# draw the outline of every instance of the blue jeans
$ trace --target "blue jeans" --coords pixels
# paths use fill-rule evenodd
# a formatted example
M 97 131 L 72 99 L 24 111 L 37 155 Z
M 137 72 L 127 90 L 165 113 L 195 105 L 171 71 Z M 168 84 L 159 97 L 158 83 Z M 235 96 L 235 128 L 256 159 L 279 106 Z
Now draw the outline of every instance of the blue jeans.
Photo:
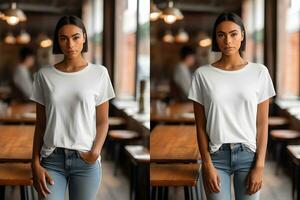
M 218 172 L 221 182 L 221 191 L 217 193 L 211 193 L 206 190 L 206 195 L 208 200 L 231 200 L 231 175 L 233 175 L 233 183 L 235 196 L 235 200 L 259 200 L 259 191 L 249 196 L 246 192 L 247 191 L 246 184 L 247 177 L 251 169 L 255 163 L 255 153 L 243 144 L 236 143 L 238 144 L 223 144 L 218 151 L 211 154 L 211 158 L 214 166 Z
M 41 159 L 41 164 L 47 171 L 51 177 L 54 181 L 54 186 L 47 182 L 47 185 L 51 193 L 47 195 L 48 196 L 42 200 L 64 200 L 66 189 L 68 184 L 69 194 L 69 200 L 95 200 L 98 189 L 99 188 L 102 174 L 100 161 L 97 160 L 95 163 L 91 164 L 86 163 L 80 156 L 78 151 L 61 148 L 57 148 L 47 157 Z

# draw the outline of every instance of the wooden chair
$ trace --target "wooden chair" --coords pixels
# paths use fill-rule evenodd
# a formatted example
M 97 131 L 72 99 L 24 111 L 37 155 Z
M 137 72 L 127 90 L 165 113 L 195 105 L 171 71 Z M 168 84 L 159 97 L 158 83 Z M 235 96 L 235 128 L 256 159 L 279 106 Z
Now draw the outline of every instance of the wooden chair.
M 115 165 L 114 174 L 116 177 L 117 173 L 117 170 L 119 162 L 121 151 L 123 146 L 138 140 L 140 138 L 140 134 L 135 131 L 131 130 L 112 130 L 108 132 L 108 139 L 114 142 L 114 153 Z
M 20 190 L 21 200 L 27 200 L 28 198 L 28 192 L 26 188 L 26 186 L 32 186 L 33 184 L 32 176 L 31 167 L 30 163 L 0 163 L 0 181 L 1 189 L 2 191 L 0 192 L 2 195 L 0 198 L 1 200 L 5 198 L 5 186 L 20 186 Z
M 286 146 L 291 143 L 296 142 L 300 139 L 300 132 L 295 130 L 284 130 L 278 129 L 280 130 L 273 130 L 270 132 L 271 138 L 275 146 L 275 155 L 276 165 L 275 174 L 278 175 L 279 166 L 283 153 L 285 153 Z
M 197 188 L 197 182 L 199 175 L 200 164 L 158 164 L 150 163 L 150 184 L 152 188 L 151 195 L 151 199 L 155 200 L 158 195 L 158 199 L 168 199 L 168 187 L 184 187 L 184 192 L 185 200 L 189 200 L 193 199 L 193 193 L 192 189 L 196 190 L 196 199 L 198 200 L 199 196 Z
M 125 150 L 131 161 L 131 165 L 130 184 L 130 200 L 134 199 L 138 199 L 139 195 L 138 193 L 139 189 L 138 185 L 139 186 L 141 186 L 141 181 L 139 181 L 139 175 L 142 170 L 141 169 L 146 166 L 146 170 L 144 171 L 147 171 L 145 176 L 142 176 L 143 179 L 148 180 L 148 168 L 150 161 L 150 154 L 149 149 L 141 145 L 125 145 Z
M 300 200 L 300 164 L 300 145 L 288 145 L 287 148 L 288 153 L 292 161 L 294 166 L 294 170 L 292 178 L 292 198 L 295 199 L 295 192 L 296 190 L 297 200 Z

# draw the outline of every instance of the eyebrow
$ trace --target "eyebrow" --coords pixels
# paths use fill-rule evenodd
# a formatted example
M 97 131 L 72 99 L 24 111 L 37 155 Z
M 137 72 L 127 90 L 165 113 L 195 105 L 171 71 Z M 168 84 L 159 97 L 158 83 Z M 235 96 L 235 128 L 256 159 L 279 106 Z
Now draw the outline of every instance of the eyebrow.
M 230 33 L 239 31 L 237 30 L 232 30 L 230 31 L 228 32 Z M 227 32 L 219 31 L 216 33 L 225 33 Z
M 74 34 L 70 37 L 73 37 L 81 34 L 79 33 L 75 33 L 77 34 Z M 59 37 L 69 37 L 66 35 L 59 35 Z

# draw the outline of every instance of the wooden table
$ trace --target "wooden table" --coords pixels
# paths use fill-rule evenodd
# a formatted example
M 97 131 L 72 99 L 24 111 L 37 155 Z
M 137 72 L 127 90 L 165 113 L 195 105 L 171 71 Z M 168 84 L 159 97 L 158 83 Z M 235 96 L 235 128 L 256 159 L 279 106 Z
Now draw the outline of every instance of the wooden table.
M 36 107 L 35 103 L 19 103 L 17 104 L 9 105 L 8 108 L 7 113 L 3 115 L 0 115 L 0 122 L 5 123 L 25 123 L 34 124 L 36 120 Z
M 174 123 L 172 124 L 178 123 L 176 124 L 181 123 L 194 124 L 195 122 L 193 107 L 193 103 L 187 102 L 189 103 L 175 103 L 164 106 L 166 107 L 161 108 L 158 106 L 154 104 L 152 104 L 151 111 L 151 122 L 160 123 Z
M 293 185 L 293 200 L 294 198 L 294 193 L 296 189 L 297 191 L 297 200 L 300 200 L 300 182 L 299 184 L 300 178 L 300 145 L 288 145 L 287 148 L 289 154 L 294 164 L 294 169 L 293 182 L 292 187 Z
M 30 162 L 32 158 L 33 139 L 34 135 L 34 126 L 28 125 L 1 125 L 0 128 L 0 162 Z
M 200 154 L 198 148 L 197 138 L 196 131 L 196 127 L 192 125 L 157 125 L 153 130 L 150 135 L 150 154 L 151 162 L 161 162 L 176 163 L 191 162 L 195 162 L 200 159 Z

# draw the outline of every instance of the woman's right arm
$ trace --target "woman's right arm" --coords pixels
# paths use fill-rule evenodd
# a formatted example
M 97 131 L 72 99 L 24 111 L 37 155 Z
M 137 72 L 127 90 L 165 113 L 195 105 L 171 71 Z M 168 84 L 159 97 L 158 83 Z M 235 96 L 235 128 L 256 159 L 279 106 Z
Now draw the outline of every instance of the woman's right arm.
M 45 131 L 46 125 L 46 119 L 45 106 L 42 105 L 38 103 L 36 103 L 36 112 L 37 114 L 36 119 L 36 123 L 34 135 L 33 147 L 32 162 L 32 166 L 33 178 L 34 186 L 38 193 L 43 196 L 46 197 L 47 193 L 51 193 L 47 186 L 46 182 L 47 180 L 50 184 L 54 184 L 53 180 L 51 178 L 47 172 L 40 164 L 40 151 L 43 144 L 43 139 Z
M 217 171 L 213 165 L 209 151 L 209 145 L 208 147 L 209 142 L 208 137 L 206 133 L 206 120 L 204 106 L 199 103 L 194 101 L 193 106 L 194 104 L 195 122 L 196 120 L 197 137 L 199 150 L 201 155 L 203 174 L 204 183 L 207 188 L 210 192 L 220 192 L 220 178 L 217 172 Z

